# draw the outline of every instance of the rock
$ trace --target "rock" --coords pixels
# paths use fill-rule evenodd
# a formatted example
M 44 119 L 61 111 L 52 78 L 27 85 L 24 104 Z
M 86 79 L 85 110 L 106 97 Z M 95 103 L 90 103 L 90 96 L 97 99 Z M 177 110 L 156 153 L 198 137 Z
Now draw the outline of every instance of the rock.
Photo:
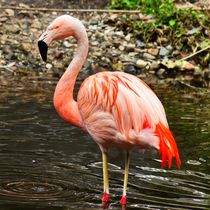
M 168 49 L 170 51 L 174 50 L 173 49 L 172 45 L 170 44 L 168 45 L 167 45 L 166 49 Z
M 131 36 L 130 32 L 125 38 L 126 41 L 129 42 L 130 42 Z
M 148 63 L 145 61 L 141 59 L 138 59 L 136 62 L 136 66 L 139 68 L 144 68 Z
M 98 25 L 98 21 L 95 19 L 91 21 L 90 24 L 91 25 Z
M 102 53 L 99 51 L 95 51 L 94 53 L 93 51 L 93 56 L 100 57 L 102 56 Z
M 52 64 L 48 63 L 46 65 L 47 70 L 48 69 L 52 69 Z
M 31 44 L 29 43 L 22 43 L 22 47 L 25 52 L 30 53 L 32 49 Z
M 157 69 L 159 66 L 160 65 L 159 62 L 155 61 L 151 61 L 153 62 L 150 64 L 150 69 L 153 70 Z
M 194 28 L 188 31 L 187 34 L 192 35 L 196 33 L 200 33 L 200 30 L 201 32 L 202 27 L 197 27 L 199 28 Z
M 64 46 L 68 48 L 72 46 L 72 45 L 69 41 L 65 40 L 63 43 Z
M 7 14 L 7 15 L 11 17 L 15 15 L 15 14 L 14 10 L 10 9 L 5 9 L 5 11 Z
M 31 26 L 32 28 L 41 29 L 42 27 L 42 22 L 39 21 L 41 20 L 35 19 L 32 24 Z
M 29 8 L 31 7 L 23 3 L 19 3 L 19 7 L 27 9 L 31 9 Z
M 8 32 L 17 33 L 19 30 L 20 32 L 20 27 L 17 25 L 6 25 L 4 26 L 5 28 Z
M 130 65 L 126 67 L 125 70 L 126 73 L 133 74 L 135 75 L 137 72 L 134 66 Z
M 148 60 L 152 60 L 156 59 L 156 57 L 148 53 L 143 53 L 143 58 L 144 58 Z
M 121 45 L 120 44 L 119 49 L 120 51 L 124 51 L 125 50 L 125 46 Z
M 124 38 L 124 35 L 123 31 L 118 31 L 113 34 L 119 37 Z
M 148 48 L 148 53 L 154 56 L 157 56 L 159 52 L 159 49 L 155 48 L 150 48 L 149 50 Z
M 135 45 L 133 44 L 129 44 L 125 46 L 126 53 L 127 52 L 133 52 L 135 48 Z
M 163 78 L 165 77 L 164 74 L 166 70 L 164 68 L 160 68 L 157 72 L 157 74 L 156 72 L 157 76 L 161 79 L 165 79 Z
M 0 17 L 0 22 L 2 23 L 7 21 L 9 19 L 6 17 Z
M 136 41 L 136 46 L 139 48 L 144 48 L 145 47 L 145 43 L 139 40 Z
M 169 50 L 164 47 L 161 47 L 159 53 L 160 56 L 164 56 L 163 57 L 168 55 L 169 54 Z
M 93 46 L 98 46 L 99 44 L 99 42 L 97 41 L 95 41 L 90 44 Z
M 157 43 L 161 45 L 162 44 L 164 44 L 168 42 L 168 39 L 164 37 L 159 37 L 158 36 Z

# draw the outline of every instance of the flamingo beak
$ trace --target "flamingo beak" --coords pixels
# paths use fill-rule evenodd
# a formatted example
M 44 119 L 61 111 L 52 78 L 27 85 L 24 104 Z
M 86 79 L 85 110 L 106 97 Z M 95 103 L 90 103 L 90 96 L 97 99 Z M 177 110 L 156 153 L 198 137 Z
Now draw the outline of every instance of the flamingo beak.
M 38 46 L 40 54 L 44 62 L 45 61 L 46 63 L 47 59 L 47 56 L 48 46 L 43 40 L 39 40 L 38 42 Z

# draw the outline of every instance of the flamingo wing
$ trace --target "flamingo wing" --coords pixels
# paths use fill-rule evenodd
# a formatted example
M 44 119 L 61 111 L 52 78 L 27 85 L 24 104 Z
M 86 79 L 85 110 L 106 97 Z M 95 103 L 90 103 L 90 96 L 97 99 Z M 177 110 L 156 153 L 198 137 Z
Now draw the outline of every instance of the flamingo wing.
M 179 168 L 181 163 L 176 143 L 169 129 L 164 109 L 161 103 L 155 94 L 143 81 L 132 75 L 120 72 L 102 72 L 87 78 L 82 84 L 78 94 L 78 105 L 84 124 L 84 126 L 98 144 L 105 148 L 112 145 L 124 147 L 125 149 L 129 149 L 135 147 L 146 149 L 153 147 L 159 150 L 162 156 L 162 168 L 166 165 L 168 159 L 168 166 L 170 169 L 172 162 L 172 158 L 175 157 L 177 161 L 177 165 Z

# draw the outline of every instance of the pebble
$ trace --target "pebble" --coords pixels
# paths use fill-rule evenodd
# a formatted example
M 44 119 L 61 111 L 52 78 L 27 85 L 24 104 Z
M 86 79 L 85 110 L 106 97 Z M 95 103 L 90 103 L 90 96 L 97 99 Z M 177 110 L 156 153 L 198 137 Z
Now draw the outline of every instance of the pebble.
M 160 56 L 167 56 L 169 54 L 169 50 L 164 47 L 161 47 L 159 53 Z
M 8 32 L 17 33 L 19 30 L 20 32 L 20 27 L 17 25 L 6 25 L 4 26 L 5 28 Z
M 47 62 L 46 67 L 47 69 L 51 69 L 52 68 L 52 64 L 48 63 Z
M 145 43 L 139 40 L 136 41 L 136 46 L 139 48 L 144 48 L 146 46 Z
M 134 66 L 130 65 L 126 67 L 125 70 L 126 73 L 133 74 L 135 75 L 137 72 L 136 68 Z
M 121 45 L 120 44 L 119 49 L 120 51 L 124 51 L 125 50 L 125 46 Z
M 152 60 L 156 59 L 156 57 L 148 53 L 143 53 L 143 58 L 144 58 L 148 60 Z
M 135 45 L 133 44 L 129 44 L 125 46 L 126 53 L 127 52 L 133 52 L 135 48 Z
M 125 38 L 126 41 L 129 42 L 130 42 L 131 38 L 131 34 L 129 33 Z
M 65 40 L 63 43 L 64 46 L 68 48 L 72 46 L 72 45 L 69 41 Z
M 22 43 L 23 50 L 28 53 L 32 51 L 31 50 L 32 48 L 30 43 Z
M 5 9 L 5 13 L 6 12 L 9 17 L 10 15 L 10 17 L 15 15 L 15 14 L 14 10 L 10 9 Z
M 136 66 L 139 68 L 144 68 L 148 63 L 145 61 L 141 59 L 138 59 L 136 62 Z
M 164 74 L 166 70 L 163 68 L 159 68 L 161 69 L 158 69 L 157 73 L 156 73 L 159 78 L 162 79 L 165 77 Z
M 152 61 L 152 63 L 150 65 L 150 69 L 153 70 L 157 69 L 159 66 L 160 65 L 158 61 Z
M 157 56 L 159 52 L 159 49 L 155 48 L 150 48 L 149 50 L 148 48 L 148 53 L 154 56 Z

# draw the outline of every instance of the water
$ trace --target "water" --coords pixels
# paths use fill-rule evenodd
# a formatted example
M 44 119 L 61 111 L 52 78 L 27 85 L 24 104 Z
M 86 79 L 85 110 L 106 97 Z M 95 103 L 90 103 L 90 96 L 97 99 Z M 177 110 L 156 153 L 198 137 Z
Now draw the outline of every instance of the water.
M 59 118 L 53 107 L 52 102 L 53 91 L 57 80 L 51 78 L 33 77 L 29 79 L 24 77 L 10 78 L 0 78 L 0 206 L 1 210 L 22 210 L 36 209 L 43 210 L 47 209 L 54 210 L 69 209 L 97 210 L 102 209 L 100 201 L 103 188 L 102 179 L 101 156 L 100 151 L 95 143 L 85 132 L 69 125 Z M 181 171 L 175 168 L 171 170 L 161 169 L 157 153 L 147 153 L 143 155 L 135 150 L 132 155 L 129 177 L 127 210 L 138 209 L 210 209 L 210 137 L 209 133 L 210 127 L 210 102 L 209 95 L 186 91 L 179 92 L 175 90 L 158 88 L 158 94 L 166 109 L 169 122 L 177 141 L 182 161 Z M 124 155 L 122 151 L 112 150 L 109 159 L 111 163 L 109 167 L 110 171 L 111 203 L 109 209 L 121 209 L 118 203 L 122 194 Z

